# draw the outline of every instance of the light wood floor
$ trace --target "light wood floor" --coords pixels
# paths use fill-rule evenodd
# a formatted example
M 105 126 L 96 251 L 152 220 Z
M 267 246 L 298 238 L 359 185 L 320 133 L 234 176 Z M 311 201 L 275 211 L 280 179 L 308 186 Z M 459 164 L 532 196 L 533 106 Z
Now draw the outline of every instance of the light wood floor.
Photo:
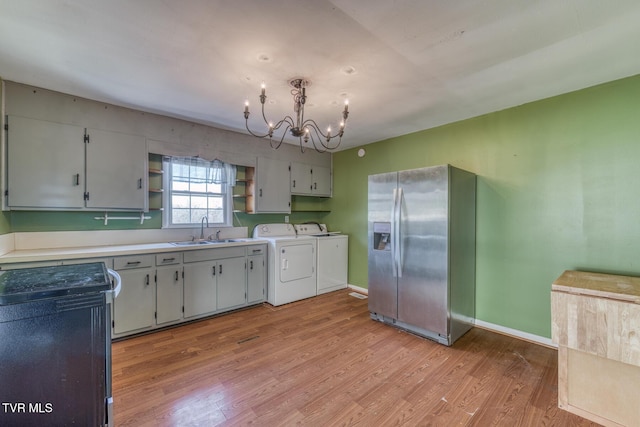
M 113 343 L 113 389 L 116 426 L 136 426 L 297 425 L 320 426 L 349 425 L 372 426 L 458 426 L 585 426 L 594 424 L 557 408 L 557 354 L 555 350 L 474 328 L 449 348 L 370 320 L 366 301 L 349 296 L 347 291 L 339 291 L 280 307 L 265 305 L 163 331 Z

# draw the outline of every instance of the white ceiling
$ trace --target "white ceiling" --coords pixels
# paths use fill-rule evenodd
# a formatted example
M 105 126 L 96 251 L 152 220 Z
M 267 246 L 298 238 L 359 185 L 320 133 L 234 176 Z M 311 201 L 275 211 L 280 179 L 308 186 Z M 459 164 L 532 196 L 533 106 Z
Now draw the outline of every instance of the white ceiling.
M 350 116 L 340 150 L 472 117 L 640 73 L 640 1 L 634 0 L 277 0 L 0 0 L 0 77 L 79 96 L 244 132 L 243 104 L 246 98 L 252 103 L 252 119 L 258 118 L 260 83 L 267 83 L 267 117 L 275 121 L 293 112 L 288 79 L 300 76 L 310 79 L 306 115 L 324 125 L 337 126 L 345 97 L 349 99 Z M 256 119 L 252 127 L 261 130 Z

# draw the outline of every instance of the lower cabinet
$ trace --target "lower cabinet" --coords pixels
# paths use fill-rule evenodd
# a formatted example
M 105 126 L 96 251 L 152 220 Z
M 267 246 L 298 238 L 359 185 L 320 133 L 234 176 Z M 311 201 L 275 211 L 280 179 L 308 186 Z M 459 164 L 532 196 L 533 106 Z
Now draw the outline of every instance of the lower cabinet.
M 247 265 L 247 304 L 253 304 L 265 301 L 266 297 L 266 271 L 265 266 L 266 250 L 266 246 L 256 246 L 248 248 Z
M 183 269 L 181 261 L 170 265 L 158 266 L 155 273 L 156 291 L 156 325 L 162 325 L 179 321 L 183 318 Z M 177 257 L 171 257 L 177 259 Z
M 122 283 L 120 294 L 113 302 L 113 319 L 112 324 L 114 336 L 120 336 L 132 333 L 142 332 L 155 327 L 155 314 L 156 304 L 154 280 L 154 255 L 139 255 L 141 256 L 120 257 L 114 258 L 114 269 L 121 275 Z
M 114 257 L 113 262 L 114 269 L 121 275 L 122 285 L 120 295 L 113 301 L 112 324 L 112 338 L 119 338 L 231 310 L 262 302 L 266 299 L 266 270 L 265 266 L 266 244 L 220 248 L 206 248 L 180 252 Z
M 222 248 L 201 249 L 184 253 L 184 315 L 185 319 L 197 318 L 246 306 L 264 301 L 266 296 L 264 292 L 266 280 L 266 271 L 264 265 L 264 259 L 266 252 L 266 245 L 253 245 Z
M 185 282 L 184 289 L 184 314 L 185 318 L 189 318 L 215 312 L 217 307 L 216 276 L 217 262 L 210 261 L 208 262 L 197 262 L 190 264 L 185 264 L 184 269 L 184 278 Z
M 223 310 L 232 309 L 246 305 L 247 301 L 246 280 L 246 257 L 239 257 L 222 260 L 218 262 L 217 287 L 217 310 Z

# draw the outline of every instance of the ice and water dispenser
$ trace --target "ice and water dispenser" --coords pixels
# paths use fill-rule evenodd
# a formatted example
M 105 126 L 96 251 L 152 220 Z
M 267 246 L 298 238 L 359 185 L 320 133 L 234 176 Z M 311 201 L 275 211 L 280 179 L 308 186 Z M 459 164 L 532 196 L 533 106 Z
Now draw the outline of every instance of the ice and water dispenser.
M 373 222 L 373 250 L 390 251 L 391 249 L 391 222 Z

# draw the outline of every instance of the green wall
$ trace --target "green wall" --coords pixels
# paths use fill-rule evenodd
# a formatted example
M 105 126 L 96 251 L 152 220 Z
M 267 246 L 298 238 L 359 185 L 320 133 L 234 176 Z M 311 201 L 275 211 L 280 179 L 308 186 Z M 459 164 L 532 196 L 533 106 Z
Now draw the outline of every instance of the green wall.
M 640 273 L 640 127 L 640 75 L 448 125 L 366 145 L 366 157 L 358 158 L 356 148 L 334 154 L 334 197 L 330 203 L 333 208 L 326 220 L 331 229 L 338 229 L 350 235 L 349 283 L 367 288 L 367 178 L 369 174 L 448 163 L 477 174 L 477 319 L 545 337 L 550 337 L 550 284 L 566 269 L 578 269 L 636 275 Z
M 75 212 L 63 211 L 59 212 L 35 211 L 4 211 L 0 217 L 0 235 L 12 232 L 80 231 L 93 230 L 140 229 L 160 229 L 162 225 L 162 217 L 160 211 L 150 211 L 144 215 L 152 217 L 141 225 L 138 221 L 110 221 L 106 227 L 102 221 L 93 218 L 103 216 L 104 212 Z M 327 201 L 330 199 L 294 196 L 292 200 L 292 206 L 293 212 L 288 216 L 291 223 L 300 223 L 309 221 L 324 222 L 328 212 Z M 246 226 L 250 235 L 254 226 L 260 223 L 285 222 L 285 214 L 256 214 L 234 213 L 233 226 Z M 138 213 L 116 212 L 109 212 L 109 216 L 138 216 Z

